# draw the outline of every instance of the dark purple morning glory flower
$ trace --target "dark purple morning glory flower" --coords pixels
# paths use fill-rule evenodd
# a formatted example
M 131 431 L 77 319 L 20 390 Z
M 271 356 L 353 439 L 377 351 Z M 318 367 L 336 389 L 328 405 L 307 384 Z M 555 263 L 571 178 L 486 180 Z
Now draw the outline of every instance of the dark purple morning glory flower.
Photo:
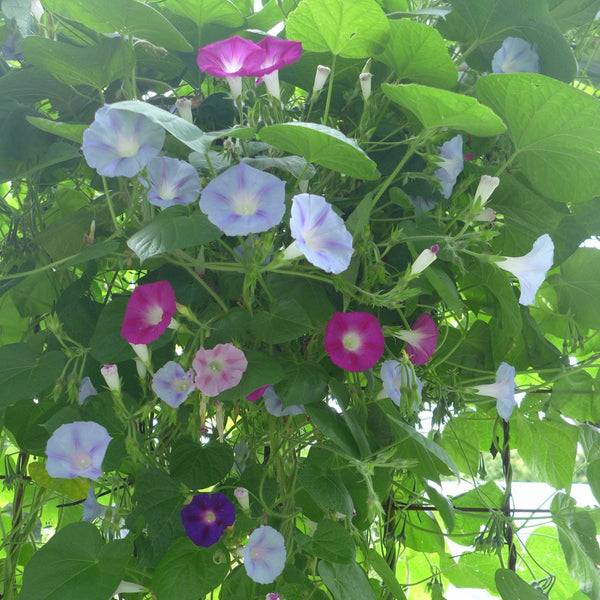
M 226 527 L 232 526 L 236 518 L 233 504 L 222 493 L 202 493 L 194 496 L 191 502 L 182 509 L 181 514 L 182 523 L 187 535 L 196 545 L 206 547 L 212 546 L 220 540 Z

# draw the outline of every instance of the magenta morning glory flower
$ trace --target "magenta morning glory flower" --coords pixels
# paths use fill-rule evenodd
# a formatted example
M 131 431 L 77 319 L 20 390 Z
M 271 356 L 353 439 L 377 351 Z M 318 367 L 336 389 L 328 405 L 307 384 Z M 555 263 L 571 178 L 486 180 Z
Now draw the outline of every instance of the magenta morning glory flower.
M 247 367 L 248 363 L 243 351 L 228 342 L 227 344 L 219 344 L 212 349 L 200 348 L 196 354 L 192 364 L 196 374 L 195 383 L 197 388 L 206 396 L 213 397 L 225 390 L 232 388 L 238 385 Z
M 148 203 L 165 208 L 176 205 L 187 205 L 197 200 L 202 186 L 196 169 L 187 162 L 168 157 L 157 157 L 150 162 L 147 167 L 147 174 L 151 186 L 147 196 Z
M 384 352 L 384 336 L 380 325 L 376 317 L 366 312 L 351 312 L 347 313 L 335 312 L 325 328 L 325 349 L 334 364 L 346 370 L 354 372 L 363 371 L 375 365 Z
M 225 171 L 210 182 L 201 193 L 200 208 L 207 216 L 209 220 L 229 236 L 264 232 L 279 224 L 285 212 L 285 182 L 273 175 L 259 170 L 244 163 L 240 163 Z
M 502 260 L 496 263 L 498 267 L 511 273 L 518 279 L 521 287 L 521 291 L 519 303 L 523 305 L 533 305 L 537 291 L 545 279 L 547 272 L 551 267 L 553 263 L 554 245 L 552 240 L 548 234 L 544 234 L 538 238 L 534 243 L 531 251 L 525 255 L 520 257 L 501 257 Z
M 97 481 L 102 474 L 102 462 L 109 444 L 112 438 L 104 427 L 97 423 L 80 421 L 61 425 L 55 430 L 47 442 L 46 451 L 47 458 L 46 469 L 51 477 L 71 479 L 78 477 L 86 477 Z
M 265 51 L 265 55 L 261 65 L 261 78 L 257 81 L 257 85 L 263 79 L 270 95 L 279 99 L 280 95 L 278 71 L 286 65 L 297 61 L 300 57 L 302 53 L 302 46 L 300 42 L 284 40 L 274 37 L 268 36 L 256 44 Z
M 286 250 L 284 254 L 285 258 L 294 258 L 302 254 L 312 264 L 327 272 L 338 274 L 344 271 L 348 268 L 353 253 L 352 236 L 347 230 L 341 217 L 334 212 L 331 205 L 321 196 L 304 193 L 292 197 L 292 203 L 290 225 L 291 236 L 296 240 Z
M 443 196 L 447 199 L 450 197 L 458 176 L 462 172 L 464 163 L 463 152 L 463 140 L 461 134 L 454 137 L 437 148 L 440 150 L 439 159 L 439 168 L 433 173 L 433 177 L 439 181 L 442 189 Z
M 269 414 L 277 417 L 292 416 L 298 415 L 305 412 L 304 406 L 300 405 L 290 405 L 284 408 L 281 398 L 274 392 L 274 386 L 271 385 L 267 387 L 264 393 L 264 398 L 265 408 Z
M 412 364 L 417 365 L 422 365 L 429 361 L 436 348 L 437 340 L 439 332 L 430 314 L 424 313 L 414 323 L 411 330 L 404 330 L 394 333 L 394 336 L 407 342 L 406 351 Z
M 248 543 L 244 550 L 244 566 L 249 577 L 257 583 L 266 584 L 272 583 L 280 574 L 284 569 L 286 558 L 286 552 L 284 538 L 278 531 L 269 526 L 262 526 L 250 533 Z
M 96 111 L 93 123 L 84 131 L 82 149 L 85 159 L 90 166 L 96 169 L 100 175 L 111 177 L 120 176 L 133 177 L 154 158 L 158 155 L 162 148 L 165 138 L 165 130 L 142 115 L 133 112 L 114 109 L 109 105 L 105 105 Z
M 156 371 L 152 380 L 152 388 L 156 395 L 167 404 L 173 408 L 180 406 L 187 398 L 190 393 L 195 387 L 193 370 L 191 368 L 186 372 L 181 365 L 174 361 L 169 361 L 162 367 Z
M 174 290 L 167 281 L 160 281 L 153 283 L 140 285 L 135 288 L 128 302 L 121 331 L 122 337 L 132 344 L 147 344 L 159 338 L 169 325 L 176 310 L 176 302 Z
M 533 47 L 524 39 L 515 37 L 508 37 L 503 42 L 501 47 L 494 55 L 492 61 L 492 71 L 497 74 L 504 73 L 517 73 L 521 72 L 532 73 L 539 73 L 539 58 L 537 53 Z
M 418 410 L 422 395 L 423 383 L 417 376 L 411 363 L 406 361 L 387 360 L 383 362 L 380 373 L 383 385 L 383 393 L 380 397 L 388 397 L 398 406 L 400 406 L 402 396 L 406 396 L 413 400 L 410 407 L 411 411 Z
M 503 419 L 508 422 L 514 408 L 517 404 L 515 398 L 515 368 L 507 363 L 502 362 L 499 367 L 496 374 L 496 380 L 494 384 L 487 384 L 475 387 L 476 394 L 496 398 L 497 402 L 496 406 L 499 416 Z
M 226 496 L 220 493 L 203 493 L 194 496 L 191 502 L 181 510 L 182 523 L 187 536 L 198 546 L 208 547 L 218 542 L 222 536 L 226 527 L 233 525 L 235 521 L 235 510 L 233 505 Z
M 261 398 L 266 390 L 269 388 L 269 385 L 265 385 L 259 388 L 258 388 L 246 396 L 246 399 L 251 402 L 254 402 Z

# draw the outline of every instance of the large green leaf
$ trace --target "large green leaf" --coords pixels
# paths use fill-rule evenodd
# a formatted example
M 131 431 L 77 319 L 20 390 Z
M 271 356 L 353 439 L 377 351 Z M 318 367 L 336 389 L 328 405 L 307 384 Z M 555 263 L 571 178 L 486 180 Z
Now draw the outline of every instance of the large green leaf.
M 580 422 L 600 423 L 600 382 L 592 377 L 588 372 L 582 371 L 567 372 L 556 381 L 553 387 L 550 400 L 552 406 L 560 411 L 566 417 L 578 420 Z
M 336 446 L 343 452 L 349 456 L 355 458 L 360 458 L 360 453 L 356 443 L 343 417 L 327 404 L 325 401 L 307 405 L 306 411 L 315 427 L 323 434 L 333 441 Z
M 456 85 L 458 76 L 456 68 L 448 52 L 446 44 L 438 31 L 428 25 L 407 19 L 390 21 L 390 39 L 384 52 L 376 57 L 393 69 L 400 79 L 407 79 L 416 83 L 449 89 Z
M 220 230 L 209 222 L 207 217 L 199 211 L 195 211 L 190 215 L 185 207 L 176 206 L 164 210 L 160 213 L 149 223 L 127 240 L 127 245 L 139 257 L 142 262 L 151 257 L 175 250 L 201 245 L 214 241 L 223 235 Z
M 348 563 L 354 561 L 356 552 L 352 537 L 344 527 L 338 523 L 328 519 L 319 522 L 312 537 L 309 552 L 314 556 L 338 563 Z
M 354 141 L 335 129 L 326 126 L 313 123 L 299 123 L 293 122 L 267 126 L 260 130 L 260 139 L 279 149 L 293 154 L 302 156 L 310 163 L 316 163 L 330 169 L 361 179 L 373 180 L 379 177 L 376 165 Z
M 508 569 L 501 568 L 496 572 L 495 579 L 497 588 L 503 600 L 544 600 L 548 597 L 535 589 L 514 572 Z
M 440 444 L 450 456 L 460 471 L 472 477 L 478 472 L 480 457 L 479 442 L 475 428 L 470 420 L 459 416 L 451 419 L 445 426 Z
M 495 594 L 497 591 L 494 577 L 498 566 L 498 560 L 496 556 L 491 555 L 481 552 L 464 552 L 456 563 L 452 562 L 447 566 L 443 564 L 445 575 L 454 586 L 458 588 L 478 588 L 487 589 Z
M 592 21 L 600 9 L 600 0 L 548 0 L 548 4 L 551 16 L 560 29 L 565 32 L 571 29 Z
M 377 600 L 375 594 L 369 583 L 365 573 L 355 561 L 349 564 L 341 564 L 331 563 L 321 560 L 318 565 L 318 571 L 328 589 L 336 600 Z
M 234 461 L 232 448 L 228 445 L 213 441 L 203 445 L 184 439 L 178 439 L 173 446 L 170 464 L 170 470 L 172 477 L 181 481 L 191 489 L 204 489 L 215 484 L 226 477 L 230 471 Z
M 338 471 L 327 468 L 320 468 L 311 462 L 302 467 L 298 473 L 298 481 L 315 502 L 325 510 L 341 513 L 351 518 L 354 510 L 352 499 L 347 489 L 341 479 Z
M 319 364 L 309 361 L 304 361 L 299 363 L 292 361 L 286 361 L 282 364 L 285 375 L 282 381 L 275 386 L 275 390 L 282 400 L 284 407 L 296 404 L 309 404 L 321 401 L 327 396 L 327 375 Z
M 367 555 L 367 559 L 370 565 L 377 573 L 385 585 L 393 595 L 396 600 L 406 600 L 406 596 L 394 573 L 384 558 L 373 549 L 369 548 Z
M 278 344 L 296 339 L 308 332 L 311 326 L 311 321 L 307 314 L 297 301 L 293 297 L 275 301 L 271 306 L 270 311 L 263 311 L 256 313 L 251 324 L 251 331 L 257 340 L 272 344 Z
M 222 25 L 231 28 L 242 26 L 244 20 L 240 11 L 231 0 L 169 0 L 164 4 L 168 9 L 174 13 L 188 18 L 198 25 L 198 27 L 203 27 L 209 24 L 218 25 Z
M 515 149 L 515 161 L 537 191 L 548 197 L 561 202 L 582 202 L 595 197 L 600 186 L 600 121 L 597 102 L 592 96 L 558 81 L 537 74 L 517 73 L 516 74 L 490 75 L 480 78 L 477 83 L 477 95 L 482 102 L 493 109 L 504 120 Z
M 317 52 L 330 52 L 335 55 L 350 58 L 365 58 L 381 52 L 384 48 L 389 35 L 389 24 L 384 12 L 375 0 L 354 0 L 350 3 L 346 0 L 303 0 L 289 16 L 286 27 L 286 32 L 288 39 L 302 41 L 304 51 Z
M 130 543 L 124 540 L 117 540 L 106 544 L 97 528 L 89 523 L 79 522 L 69 524 L 55 533 L 53 537 L 41 548 L 36 552 L 26 566 L 23 578 L 23 586 L 19 596 L 20 600 L 93 600 L 105 600 L 112 596 L 123 577 L 131 550 Z
M 473 98 L 445 90 L 414 84 L 400 85 L 382 84 L 382 90 L 391 100 L 416 116 L 425 129 L 431 130 L 438 129 L 448 129 L 465 132 L 477 136 L 495 136 L 504 132 L 506 128 L 501 119 L 488 108 Z
M 192 48 L 180 32 L 164 17 L 155 9 L 149 5 L 135 0 L 44 0 L 44 8 L 49 11 L 79 22 L 100 33 L 111 34 L 116 32 L 147 40 L 157 45 L 184 52 L 191 52 Z

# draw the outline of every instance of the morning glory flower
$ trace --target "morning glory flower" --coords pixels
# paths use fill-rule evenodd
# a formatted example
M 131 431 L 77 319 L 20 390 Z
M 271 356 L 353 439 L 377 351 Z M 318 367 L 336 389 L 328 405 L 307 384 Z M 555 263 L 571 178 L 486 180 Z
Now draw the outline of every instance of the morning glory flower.
M 329 67 L 322 65 L 318 65 L 315 73 L 315 77 L 313 87 L 313 95 L 319 92 L 324 86 L 331 71 Z
M 162 148 L 166 136 L 165 130 L 144 116 L 133 112 L 114 109 L 109 105 L 105 105 L 96 111 L 93 123 L 84 131 L 82 149 L 85 159 L 90 166 L 96 169 L 100 175 L 111 177 L 120 176 L 133 177 L 154 158 L 158 155 Z
M 83 511 L 82 520 L 85 522 L 91 522 L 105 514 L 107 507 L 100 504 L 97 500 L 95 495 L 93 486 L 90 486 L 87 496 L 83 504 Z
M 190 393 L 195 387 L 193 370 L 191 368 L 186 372 L 181 365 L 174 361 L 169 361 L 155 373 L 152 382 L 152 388 L 156 395 L 167 404 L 173 408 L 180 406 L 187 398 Z
M 150 204 L 164 208 L 177 205 L 187 205 L 197 200 L 202 186 L 196 169 L 187 162 L 168 157 L 157 157 L 151 161 L 147 167 L 147 174 L 151 186 L 146 198 Z
M 184 97 L 178 98 L 175 102 L 175 108 L 179 116 L 189 122 L 193 123 L 192 107 L 192 103 L 191 99 Z
M 241 487 L 237 487 L 234 491 L 234 495 L 238 501 L 244 512 L 249 511 L 250 505 L 249 492 L 247 488 Z
M 265 600 L 280 600 L 280 596 L 279 593 L 275 592 L 276 593 L 267 593 L 266 598 Z
M 268 584 L 273 582 L 280 574 L 284 569 L 286 558 L 286 552 L 284 538 L 278 531 L 269 526 L 262 526 L 250 533 L 248 543 L 244 550 L 244 566 L 249 577 L 254 581 L 261 584 Z
M 357 372 L 366 370 L 374 366 L 382 355 L 384 350 L 384 334 L 376 317 L 366 312 L 351 312 L 347 313 L 335 312 L 325 328 L 325 349 L 334 364 L 348 371 Z
M 97 395 L 97 391 L 94 386 L 89 376 L 85 376 L 81 381 L 78 391 L 78 404 L 83 405 L 86 399 L 91 396 Z
M 132 344 L 147 344 L 158 339 L 168 327 L 176 310 L 176 302 L 174 290 L 167 281 L 158 281 L 158 282 L 140 285 L 135 288 L 128 302 L 121 331 L 122 337 Z
M 554 247 L 553 241 L 547 233 L 538 238 L 534 243 L 531 251 L 525 255 L 520 257 L 501 257 L 500 261 L 496 263 L 498 267 L 511 273 L 517 278 L 521 287 L 521 291 L 519 303 L 523 305 L 530 305 L 534 304 L 535 296 L 553 263 Z
M 433 173 L 433 177 L 439 181 L 442 189 L 443 196 L 447 199 L 450 197 L 458 176 L 462 172 L 464 163 L 463 152 L 463 140 L 460 134 L 438 147 L 440 152 L 439 157 L 439 168 Z
M 439 249 L 439 245 L 435 244 L 432 246 L 422 251 L 410 267 L 410 274 L 414 276 L 420 273 L 436 260 Z
M 261 76 L 257 81 L 257 85 L 263 80 L 270 95 L 276 98 L 280 99 L 280 92 L 278 72 L 284 66 L 297 61 L 300 57 L 302 53 L 302 46 L 300 42 L 294 41 L 290 41 L 268 36 L 256 44 L 265 50 L 265 57 L 261 65 Z
M 191 502 L 181 510 L 181 519 L 187 536 L 198 546 L 208 547 L 213 545 L 219 541 L 227 527 L 232 526 L 235 521 L 235 508 L 225 495 L 218 493 L 201 493 L 193 497 Z
M 483 175 L 481 178 L 474 196 L 476 205 L 479 202 L 478 206 L 482 207 L 486 204 L 494 190 L 499 186 L 500 178 L 487 175 Z
M 246 399 L 251 402 L 254 402 L 263 397 L 264 393 L 269 387 L 269 385 L 265 385 L 258 388 L 246 396 Z
M 332 206 L 321 196 L 304 193 L 293 197 L 291 210 L 290 227 L 291 236 L 296 240 L 285 250 L 284 257 L 288 259 L 294 258 L 302 254 L 312 264 L 327 272 L 338 274 L 344 271 L 348 268 L 353 253 L 352 236 L 347 230 L 341 217 L 334 212 Z
M 539 56 L 533 47 L 525 39 L 514 37 L 508 37 L 503 42 L 501 47 L 494 55 L 492 61 L 492 71 L 497 74 L 504 73 L 517 73 L 521 72 L 532 73 L 539 73 Z
M 496 380 L 494 384 L 487 384 L 475 387 L 475 394 L 496 398 L 497 402 L 496 406 L 499 416 L 507 422 L 509 419 L 517 403 L 515 399 L 515 367 L 514 367 L 502 361 L 496 373 Z
M 98 423 L 80 421 L 61 425 L 55 430 L 47 442 L 46 453 L 48 459 L 46 463 L 46 469 L 50 477 L 72 479 L 79 477 L 86 477 L 96 481 L 102 474 L 102 462 L 109 444 L 112 438 L 104 427 Z
M 387 360 L 383 362 L 380 373 L 383 385 L 383 393 L 380 397 L 388 397 L 400 408 L 402 396 L 408 396 L 412 401 L 410 408 L 413 412 L 419 409 L 420 403 L 422 396 L 423 383 L 417 376 L 411 363 L 407 361 Z
M 285 211 L 285 182 L 271 174 L 261 171 L 242 162 L 228 169 L 210 182 L 201 193 L 200 208 L 207 216 L 209 220 L 228 236 L 245 235 L 267 231 L 280 223 Z
M 436 348 L 437 342 L 439 332 L 430 314 L 424 313 L 414 323 L 411 330 L 402 330 L 394 333 L 393 335 L 398 338 L 404 340 L 407 344 L 406 349 L 410 362 L 414 365 L 422 365 L 429 361 Z
M 196 374 L 195 382 L 196 386 L 205 396 L 213 397 L 226 390 L 238 385 L 247 367 L 248 363 L 243 351 L 228 342 L 227 344 L 219 344 L 212 349 L 200 348 L 196 354 L 192 364 Z
M 114 392 L 120 392 L 121 386 L 118 368 L 116 364 L 105 364 L 100 370 L 103 377 L 109 389 Z
M 303 405 L 290 405 L 284 408 L 281 398 L 276 394 L 272 385 L 268 386 L 263 395 L 264 397 L 265 408 L 269 414 L 277 417 L 292 416 L 298 415 L 304 413 L 305 409 Z

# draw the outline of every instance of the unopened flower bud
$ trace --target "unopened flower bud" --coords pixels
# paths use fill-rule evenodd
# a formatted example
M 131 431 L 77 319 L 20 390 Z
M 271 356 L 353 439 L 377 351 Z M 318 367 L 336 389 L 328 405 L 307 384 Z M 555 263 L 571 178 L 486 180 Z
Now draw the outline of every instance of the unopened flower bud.
M 150 359 L 149 354 L 148 346 L 145 344 L 135 344 L 131 343 L 130 345 L 138 357 L 144 364 L 148 364 Z
M 315 76 L 313 88 L 313 94 L 315 94 L 323 88 L 331 70 L 329 67 L 322 65 L 318 65 Z
M 489 222 L 493 222 L 496 218 L 496 213 L 492 208 L 487 207 L 482 210 L 479 214 L 474 217 L 474 221 Z
M 247 489 L 242 487 L 239 487 L 234 490 L 234 494 L 240 505 L 244 511 L 249 511 L 249 493 Z
M 372 73 L 361 73 L 359 76 L 359 80 L 363 97 L 366 103 L 369 98 L 371 94 L 371 85 Z
M 224 438 L 224 421 L 223 406 L 220 401 L 215 401 L 216 409 L 216 423 L 218 434 L 219 441 L 223 444 Z
M 108 387 L 112 391 L 119 392 L 121 388 L 118 370 L 117 366 L 114 364 L 105 364 L 101 369 L 101 373 Z
M 439 250 L 439 246 L 436 244 L 426 249 L 421 252 L 410 268 L 411 275 L 416 275 L 420 273 L 431 264 L 435 261 L 437 257 L 437 253 Z
M 175 105 L 178 115 L 182 118 L 191 123 L 193 123 L 192 110 L 192 103 L 190 99 L 186 98 L 180 98 L 176 100 Z

